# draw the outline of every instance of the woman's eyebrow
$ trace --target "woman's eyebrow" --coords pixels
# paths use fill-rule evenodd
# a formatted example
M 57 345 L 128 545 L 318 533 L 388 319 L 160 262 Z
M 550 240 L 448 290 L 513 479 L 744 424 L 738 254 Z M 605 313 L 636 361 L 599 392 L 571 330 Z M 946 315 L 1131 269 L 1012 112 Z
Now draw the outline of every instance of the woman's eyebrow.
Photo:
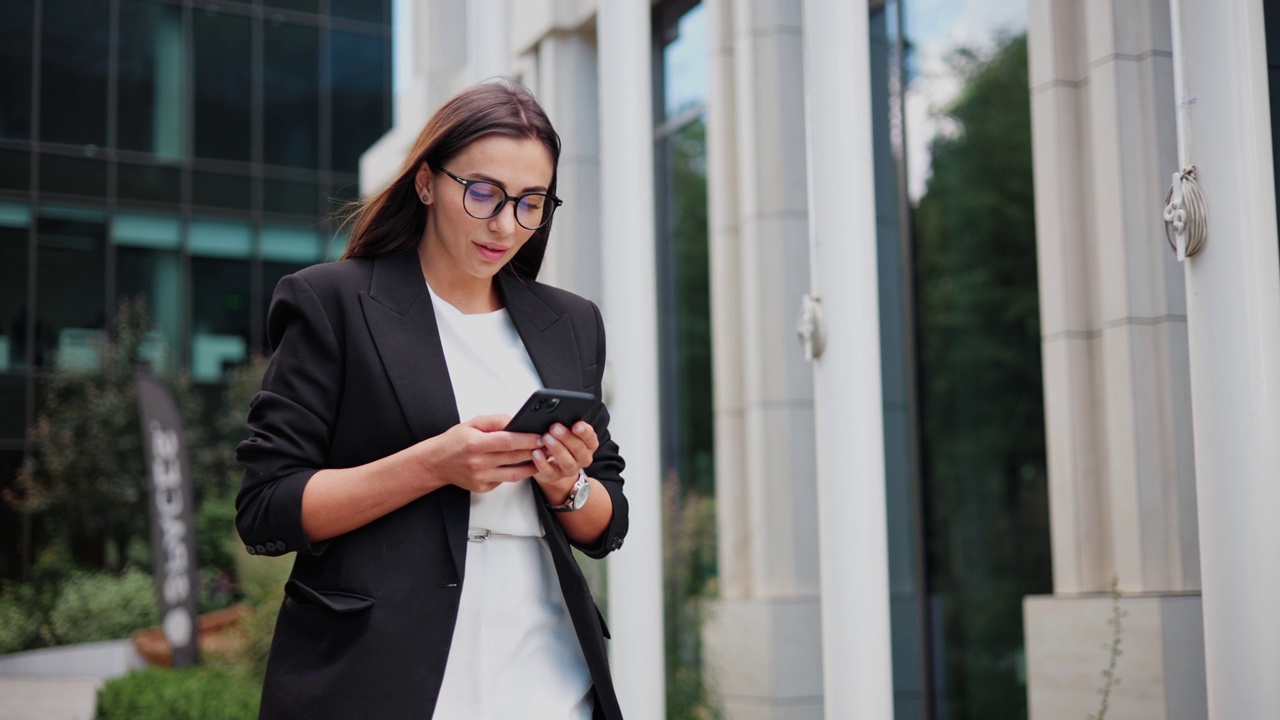
M 472 178 L 492 183 L 506 190 L 506 185 L 502 182 L 495 178 L 482 173 L 473 173 Z M 547 188 L 538 184 L 537 186 L 529 186 L 524 188 L 520 193 L 546 192 Z

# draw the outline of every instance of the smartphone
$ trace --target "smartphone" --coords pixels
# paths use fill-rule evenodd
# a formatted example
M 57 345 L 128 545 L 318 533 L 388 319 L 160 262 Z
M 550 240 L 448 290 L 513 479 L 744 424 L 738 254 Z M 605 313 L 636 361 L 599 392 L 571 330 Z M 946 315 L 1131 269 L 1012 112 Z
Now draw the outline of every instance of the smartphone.
M 541 389 L 533 392 L 516 413 L 506 427 L 505 431 L 527 433 L 544 434 L 548 432 L 553 424 L 558 422 L 569 428 L 578 421 L 586 418 L 595 408 L 599 401 L 591 394 L 574 391 L 550 389 Z

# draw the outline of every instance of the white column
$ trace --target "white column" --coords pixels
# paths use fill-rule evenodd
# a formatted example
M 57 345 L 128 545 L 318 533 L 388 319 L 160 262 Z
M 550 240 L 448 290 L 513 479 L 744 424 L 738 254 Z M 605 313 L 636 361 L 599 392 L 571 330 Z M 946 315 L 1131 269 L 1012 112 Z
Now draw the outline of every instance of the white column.
M 1280 524 L 1275 517 L 1280 506 L 1280 276 L 1265 31 L 1262 3 L 1255 0 L 1173 0 L 1175 57 L 1185 79 L 1178 102 L 1196 102 L 1179 131 L 1186 133 L 1208 209 L 1208 241 L 1202 253 L 1186 261 L 1188 315 L 1208 700 L 1211 719 L 1280 718 L 1280 590 Z
M 510 60 L 507 27 L 507 0 L 467 0 L 467 55 L 468 82 L 472 83 L 507 74 L 510 68 Z
M 662 591 L 662 559 L 656 295 L 652 103 L 650 61 L 650 3 L 646 0 L 613 0 L 599 3 L 597 21 L 599 68 L 602 259 L 604 268 L 604 306 L 609 329 L 612 429 L 627 459 L 627 495 L 630 506 L 630 530 L 625 549 L 611 556 L 609 571 L 609 608 L 612 619 L 611 665 L 622 708 L 629 717 L 662 719 L 665 715 Z
M 824 705 L 825 718 L 883 720 L 894 716 L 885 504 L 885 473 L 878 288 L 868 26 L 868 7 L 865 0 L 805 0 L 803 7 L 809 183 L 809 226 L 814 288 L 826 315 L 826 349 L 816 361 L 814 370 Z

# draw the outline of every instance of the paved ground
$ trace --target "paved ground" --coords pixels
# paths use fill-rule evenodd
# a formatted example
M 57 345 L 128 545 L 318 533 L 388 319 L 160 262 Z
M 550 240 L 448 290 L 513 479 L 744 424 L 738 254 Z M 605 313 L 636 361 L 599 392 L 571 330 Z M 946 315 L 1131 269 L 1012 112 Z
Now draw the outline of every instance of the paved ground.
M 96 693 L 105 681 L 101 677 L 53 677 L 0 675 L 0 720 L 92 720 L 95 708 Z

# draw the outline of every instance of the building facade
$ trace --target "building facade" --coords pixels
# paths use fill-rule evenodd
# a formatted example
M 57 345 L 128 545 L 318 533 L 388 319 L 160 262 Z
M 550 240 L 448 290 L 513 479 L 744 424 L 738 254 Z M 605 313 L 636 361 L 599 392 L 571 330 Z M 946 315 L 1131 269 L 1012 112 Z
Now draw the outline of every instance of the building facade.
M 459 88 L 498 74 L 516 77 L 540 97 L 564 138 L 561 208 L 544 277 L 602 303 L 610 334 L 610 401 L 628 457 L 637 533 L 603 571 L 622 698 L 639 717 L 695 717 L 712 706 L 728 717 L 1067 718 L 1109 711 L 1130 718 L 1258 717 L 1231 708 L 1275 706 L 1265 673 L 1233 673 L 1243 657 L 1270 668 L 1276 653 L 1240 632 L 1242 622 L 1274 641 L 1277 624 L 1258 610 L 1278 578 L 1253 550 L 1277 539 L 1255 512 L 1229 522 L 1253 500 L 1269 505 L 1267 430 L 1275 430 L 1276 236 L 1268 104 L 1245 92 L 1267 87 L 1263 2 L 1258 0 L 944 3 L 932 0 L 631 2 L 474 0 L 413 6 L 413 84 L 398 107 L 395 128 L 361 159 L 363 190 L 385 183 L 431 110 Z M 1210 247 L 1182 263 L 1166 241 L 1163 197 L 1174 171 L 1196 164 L 1213 217 Z M 1248 280 L 1222 285 L 1227 260 L 1247 244 Z M 1196 286 L 1222 299 L 1201 311 L 1197 334 Z M 1250 208 L 1230 195 L 1248 170 Z M 1211 61 L 1205 48 L 1229 41 L 1235 52 Z M 1253 405 L 1233 404 L 1243 397 L 1237 383 L 1252 383 Z
M 460 88 L 502 74 L 524 82 L 540 99 L 561 134 L 560 209 L 541 278 L 600 302 L 611 339 L 605 392 L 626 459 L 633 528 L 624 551 L 586 568 L 609 619 L 613 668 L 628 716 L 758 718 L 1177 718 L 1280 718 L 1280 564 L 1276 564 L 1280 411 L 1280 263 L 1270 97 L 1280 65 L 1280 8 L 1270 0 L 996 0 L 979 4 L 928 0 L 480 0 L 396 3 L 404 84 L 391 113 L 390 4 L 335 0 L 228 2 L 21 0 L 0 6 L 0 319 L 0 472 L 17 466 L 44 369 L 92 365 L 92 343 L 121 296 L 146 295 L 154 307 L 155 351 L 208 382 L 261 348 L 266 301 L 281 274 L 340 254 L 342 241 L 325 222 L 331 199 L 371 193 L 393 175 L 431 112 Z M 1167 228 L 1188 219 L 1191 166 L 1210 213 L 1204 249 L 1180 260 L 1188 238 Z M 20 524 L 1 514 L 2 548 L 22 548 Z
M 198 385 L 216 389 L 226 369 L 265 352 L 265 310 L 279 276 L 342 253 L 328 214 L 342 201 L 357 197 L 359 155 L 391 125 L 391 3 L 348 0 L 273 0 L 252 2 L 17 0 L 0 5 L 0 304 L 0 476 L 12 479 L 23 457 L 25 431 L 41 410 L 43 378 L 51 368 L 94 368 L 97 342 L 123 299 L 146 299 L 154 328 L 146 349 L 155 365 L 188 370 Z M 32 526 L 0 502 L 0 577 L 18 578 L 31 566 Z

